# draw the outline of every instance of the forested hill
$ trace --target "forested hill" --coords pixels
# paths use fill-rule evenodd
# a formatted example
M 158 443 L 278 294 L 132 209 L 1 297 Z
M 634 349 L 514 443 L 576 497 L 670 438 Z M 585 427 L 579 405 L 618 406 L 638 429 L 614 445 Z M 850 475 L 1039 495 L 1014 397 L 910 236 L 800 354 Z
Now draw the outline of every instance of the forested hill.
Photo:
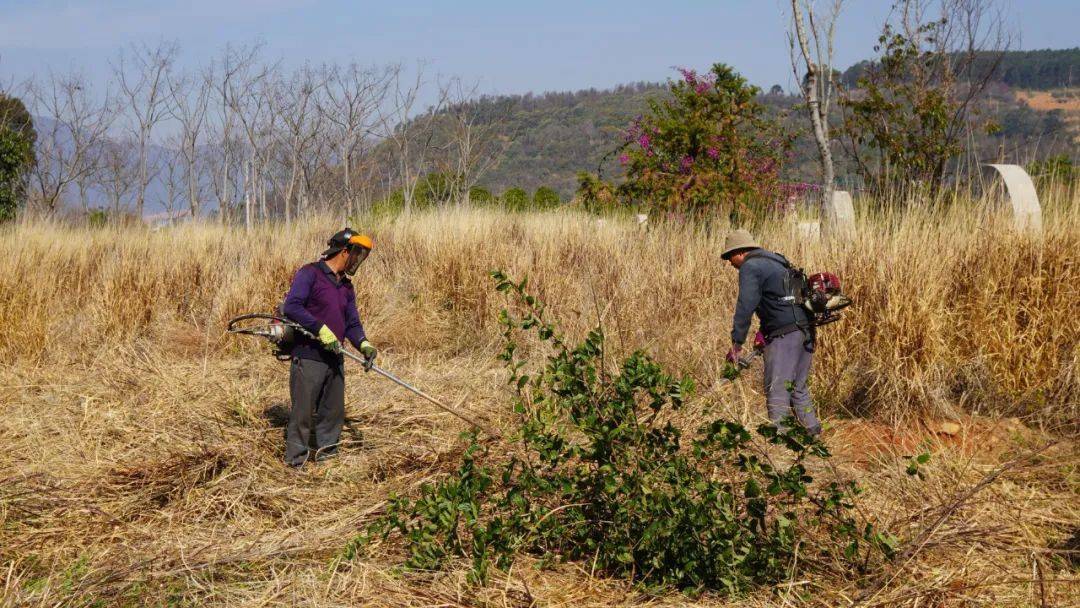
M 1070 49 L 1009 52 L 1005 54 L 997 76 L 998 80 L 1014 88 L 1042 90 L 1065 87 L 1072 87 L 1080 85 L 1080 47 Z
M 1080 47 L 1069 49 L 1054 49 L 1023 51 L 1008 51 L 1001 56 L 1001 62 L 993 79 L 1016 89 L 1046 90 L 1067 87 L 1080 86 Z M 853 65 L 843 72 L 841 82 L 849 88 L 856 86 L 858 79 L 873 62 L 865 60 Z M 998 53 L 980 53 L 973 74 L 983 74 L 998 57 Z
M 591 89 L 573 92 L 556 92 L 534 95 L 484 98 L 476 103 L 495 113 L 510 107 L 499 130 L 512 140 L 500 163 L 481 180 L 481 184 L 497 193 L 512 187 L 521 187 L 530 192 L 541 186 L 550 186 L 566 196 L 576 189 L 576 173 L 583 170 L 595 172 L 604 155 L 619 145 L 628 124 L 647 109 L 647 99 L 665 95 L 666 86 L 654 83 L 637 83 L 608 90 Z M 604 166 L 607 171 L 617 170 L 617 164 L 610 159 Z

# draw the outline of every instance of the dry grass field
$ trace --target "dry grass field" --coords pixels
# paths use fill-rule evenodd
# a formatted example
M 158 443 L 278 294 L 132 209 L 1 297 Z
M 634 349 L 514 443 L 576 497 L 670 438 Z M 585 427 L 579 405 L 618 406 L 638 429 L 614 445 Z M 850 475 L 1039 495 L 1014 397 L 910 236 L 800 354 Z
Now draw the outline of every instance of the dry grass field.
M 961 201 L 946 212 L 915 204 L 908 212 L 860 213 L 857 237 L 803 244 L 782 224 L 764 227 L 764 243 L 813 269 L 837 272 L 856 304 L 840 323 L 823 329 L 812 381 L 837 469 L 828 473 L 860 480 L 862 513 L 904 540 L 902 558 L 865 577 L 795 565 L 789 582 L 739 598 L 648 593 L 627 582 L 593 576 L 587 563 L 542 570 L 525 558 L 481 587 L 466 583 L 467 565 L 440 572 L 404 572 L 393 541 L 352 562 L 338 559 L 345 544 L 382 510 L 390 492 L 409 494 L 457 465 L 464 423 L 357 366 L 347 373 L 347 425 L 342 457 L 295 472 L 282 466 L 282 430 L 275 414 L 287 399 L 287 366 L 271 358 L 265 345 L 223 333 L 227 319 L 242 312 L 273 310 L 297 265 L 312 259 L 341 220 L 329 218 L 245 231 L 213 225 L 186 225 L 154 232 L 133 228 L 84 229 L 35 222 L 0 228 L 0 584 L 0 605 L 9 606 L 563 606 L 652 605 L 815 606 L 1067 606 L 1080 597 L 1080 305 L 1080 197 L 1057 193 L 1046 207 L 1042 237 L 1013 232 L 1005 220 Z M 493 267 L 524 277 L 572 337 L 601 322 L 619 353 L 645 347 L 670 369 L 695 377 L 699 389 L 683 415 L 687 424 L 706 409 L 754 424 L 764 418 L 759 363 L 735 384 L 718 385 L 737 277 L 719 256 L 726 226 L 653 225 L 646 230 L 612 217 L 601 224 L 579 213 L 509 214 L 487 210 L 452 209 L 401 217 L 360 220 L 355 227 L 373 234 L 376 249 L 357 275 L 359 310 L 384 366 L 451 404 L 477 412 L 509 436 L 514 423 L 504 372 L 494 357 L 501 345 L 496 315 L 504 303 L 487 274 Z M 923 480 L 904 474 L 908 457 L 927 448 L 933 455 Z

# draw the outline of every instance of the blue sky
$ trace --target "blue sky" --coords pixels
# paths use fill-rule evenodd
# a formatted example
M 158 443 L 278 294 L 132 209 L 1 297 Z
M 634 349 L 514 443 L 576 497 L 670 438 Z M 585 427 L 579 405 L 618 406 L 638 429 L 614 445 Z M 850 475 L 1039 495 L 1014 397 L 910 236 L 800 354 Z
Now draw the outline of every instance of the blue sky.
M 328 0 L 206 0 L 166 1 L 100 0 L 96 1 L 0 0 L 0 80 L 19 80 L 47 70 L 82 69 L 94 78 L 103 78 L 110 60 L 125 44 L 177 40 L 182 50 L 181 65 L 192 67 L 203 64 L 227 43 L 265 42 L 265 56 L 291 64 L 356 61 L 362 64 L 426 61 L 433 72 L 477 82 L 481 92 L 502 93 L 604 87 L 637 80 L 660 81 L 672 75 L 671 66 L 703 68 L 715 61 L 726 61 L 760 86 L 791 83 L 782 0 L 736 1 L 713 0 L 591 1 L 546 0 L 541 2 L 399 0 L 391 2 Z M 1076 0 L 1015 0 L 1008 10 L 1023 49 L 1080 46 Z M 889 8 L 890 0 L 849 0 L 837 42 L 837 65 L 844 66 L 871 55 L 873 44 Z

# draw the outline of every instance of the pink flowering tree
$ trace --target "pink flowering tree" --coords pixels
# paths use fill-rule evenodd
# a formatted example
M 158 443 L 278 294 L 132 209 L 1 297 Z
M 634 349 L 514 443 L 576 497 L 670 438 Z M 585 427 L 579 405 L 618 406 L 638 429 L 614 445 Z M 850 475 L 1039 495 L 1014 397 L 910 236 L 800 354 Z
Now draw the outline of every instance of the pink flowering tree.
M 779 175 L 782 158 L 790 146 L 791 138 L 782 132 L 777 123 L 766 116 L 764 108 L 754 99 L 759 91 L 731 68 L 716 63 L 708 73 L 699 74 L 692 70 L 680 69 L 681 79 L 670 81 L 671 99 L 650 102 L 650 111 L 634 121 L 628 130 L 619 160 L 625 168 L 627 180 L 618 190 L 627 201 L 642 204 L 652 211 L 700 216 L 721 213 L 740 221 L 761 215 L 775 207 L 780 186 Z

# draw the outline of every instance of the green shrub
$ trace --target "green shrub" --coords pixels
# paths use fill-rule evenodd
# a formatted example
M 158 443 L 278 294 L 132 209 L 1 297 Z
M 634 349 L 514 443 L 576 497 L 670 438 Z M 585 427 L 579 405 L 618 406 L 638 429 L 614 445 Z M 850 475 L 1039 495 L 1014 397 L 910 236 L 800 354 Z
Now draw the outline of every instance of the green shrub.
M 414 196 L 414 208 L 425 208 L 442 205 L 451 202 L 455 188 L 456 178 L 444 173 L 434 172 L 426 175 L 418 181 Z
M 1037 182 L 1044 184 L 1054 182 L 1070 183 L 1080 177 L 1080 167 L 1076 166 L 1068 155 L 1062 154 L 1034 161 L 1027 165 L 1026 170 Z
M 560 205 L 562 201 L 558 193 L 552 188 L 545 186 L 540 186 L 535 192 L 532 200 L 534 208 L 539 209 L 549 209 L 554 208 Z
M 32 117 L 20 99 L 0 93 L 0 222 L 14 218 L 18 208 L 26 202 L 26 176 L 36 163 L 35 149 L 36 135 Z
M 434 172 L 425 175 L 417 180 L 413 192 L 411 210 L 416 211 L 443 205 L 450 202 L 454 192 L 455 178 L 439 172 Z M 377 215 L 396 215 L 405 209 L 405 195 L 403 189 L 398 188 L 381 200 L 375 202 L 372 206 L 372 212 Z
M 601 574 L 630 578 L 648 586 L 671 586 L 690 591 L 713 589 L 733 594 L 786 578 L 809 556 L 831 555 L 853 571 L 864 568 L 872 555 L 894 551 L 895 539 L 850 516 L 856 485 L 835 482 L 813 489 L 806 461 L 829 458 L 827 447 L 793 423 L 788 434 L 779 434 L 774 426 L 762 425 L 754 434 L 736 422 L 719 419 L 706 422 L 689 435 L 670 421 L 670 413 L 681 408 L 693 389 L 691 380 L 670 375 L 643 351 L 634 352 L 614 370 L 605 365 L 605 339 L 601 328 L 593 329 L 579 345 L 569 345 L 544 315 L 544 305 L 525 291 L 525 281 L 514 283 L 499 271 L 492 272 L 498 290 L 512 295 L 516 305 L 500 314 L 506 344 L 500 358 L 507 366 L 520 428 L 510 440 L 522 447 L 508 456 L 493 456 L 472 437 L 458 470 L 437 483 L 423 486 L 418 498 L 392 497 L 387 512 L 346 548 L 344 557 L 351 558 L 370 540 L 396 534 L 405 540 L 406 567 L 427 570 L 444 567 L 451 557 L 471 559 L 473 581 L 485 581 L 491 567 L 508 569 L 516 556 L 527 552 L 547 564 L 557 560 L 580 561 Z M 529 370 L 529 361 L 520 359 L 517 338 L 530 330 L 553 351 L 540 370 Z
M 471 203 L 478 204 L 491 204 L 496 199 L 489 190 L 479 186 L 474 186 L 469 189 L 469 198 Z
M 16 131 L 0 126 L 0 222 L 14 218 L 17 210 L 25 198 L 24 175 L 33 158 L 32 142 Z
M 88 212 L 87 217 L 88 225 L 92 228 L 100 228 L 105 226 L 108 222 L 108 213 L 103 209 L 93 209 Z
M 504 192 L 501 197 L 501 202 L 506 209 L 514 211 L 525 211 L 529 204 L 529 197 L 526 191 L 520 188 L 515 187 Z
M 592 213 L 608 212 L 621 207 L 624 203 L 619 188 L 609 181 L 604 180 L 588 172 L 577 172 L 578 186 L 575 197 L 578 202 L 588 211 Z

